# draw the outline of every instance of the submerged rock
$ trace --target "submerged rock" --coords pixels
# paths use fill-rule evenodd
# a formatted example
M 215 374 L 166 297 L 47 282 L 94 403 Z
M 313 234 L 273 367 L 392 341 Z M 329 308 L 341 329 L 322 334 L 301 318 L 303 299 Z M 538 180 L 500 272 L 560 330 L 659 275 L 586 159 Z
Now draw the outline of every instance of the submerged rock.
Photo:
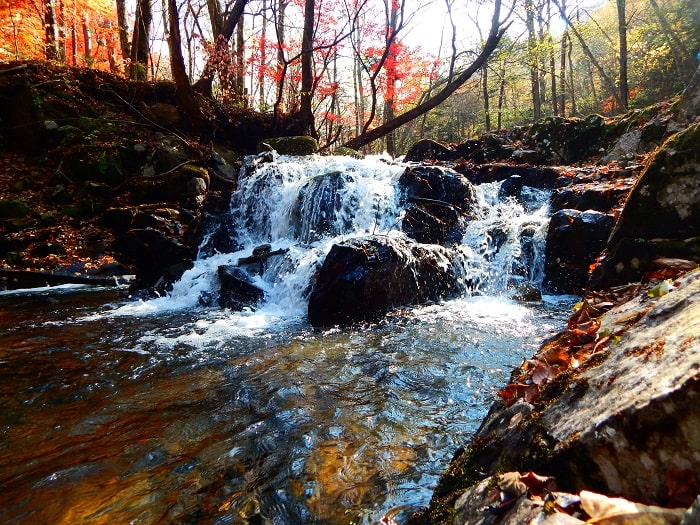
M 333 245 L 320 270 L 309 299 L 308 310 L 309 322 L 314 325 L 323 326 L 376 319 L 392 308 L 407 305 L 423 303 L 454 295 L 464 290 L 465 283 L 453 259 L 457 253 L 436 245 L 422 245 L 403 238 L 374 236 Z

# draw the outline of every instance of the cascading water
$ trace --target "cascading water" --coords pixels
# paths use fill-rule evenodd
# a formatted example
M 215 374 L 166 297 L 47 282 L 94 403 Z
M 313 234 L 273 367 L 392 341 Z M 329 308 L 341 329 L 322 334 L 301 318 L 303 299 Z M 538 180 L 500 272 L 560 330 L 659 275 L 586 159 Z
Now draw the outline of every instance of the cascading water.
M 167 301 L 171 308 L 190 307 L 216 296 L 216 269 L 221 265 L 234 264 L 252 253 L 254 247 L 269 243 L 271 250 L 284 253 L 256 265 L 250 277 L 266 294 L 266 306 L 285 316 L 292 317 L 302 315 L 315 274 L 331 246 L 348 239 L 372 235 L 402 236 L 401 223 L 406 203 L 396 182 L 407 166 L 379 156 L 361 160 L 348 157 L 309 157 L 298 159 L 283 159 L 243 171 L 231 203 L 231 220 L 225 221 L 238 251 L 226 254 L 219 253 L 208 235 L 200 252 L 204 254 L 175 287 Z M 514 280 L 541 284 L 542 253 L 547 222 L 548 191 L 531 190 L 524 205 L 511 198 L 499 199 L 499 183 L 479 185 L 476 190 L 475 217 L 471 219 L 461 245 L 452 247 L 454 257 L 466 274 L 461 279 L 470 283 L 469 293 L 503 294 Z
M 4 503 L 0 511 L 2 523 L 254 523 L 291 524 L 402 523 L 415 508 L 428 503 L 432 488 L 457 447 L 473 433 L 511 368 L 535 351 L 540 340 L 563 321 L 565 299 L 526 304 L 508 299 L 514 281 L 537 283 L 548 196 L 533 190 L 521 203 L 503 197 L 497 184 L 481 185 L 461 244 L 449 248 L 469 284 L 463 297 L 395 310 L 379 322 L 313 330 L 306 321 L 306 304 L 317 272 L 332 244 L 356 237 L 400 238 L 406 198 L 397 183 L 406 166 L 386 158 L 309 157 L 262 164 L 242 174 L 227 217 L 223 217 L 201 245 L 201 257 L 164 298 L 130 303 L 114 291 L 88 292 L 72 288 L 0 295 L 0 395 L 7 401 L 1 414 L 0 479 Z M 241 268 L 266 295 L 263 304 L 237 312 L 216 306 L 219 266 L 236 266 L 262 243 L 279 254 Z

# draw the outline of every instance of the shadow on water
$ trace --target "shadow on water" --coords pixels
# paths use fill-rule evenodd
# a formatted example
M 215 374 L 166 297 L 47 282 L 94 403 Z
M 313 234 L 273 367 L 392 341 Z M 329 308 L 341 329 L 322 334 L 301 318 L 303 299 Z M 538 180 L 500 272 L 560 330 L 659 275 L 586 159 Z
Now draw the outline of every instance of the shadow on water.
M 528 306 L 493 297 L 473 297 L 393 314 L 380 323 L 343 329 L 313 330 L 301 320 L 256 325 L 256 315 L 202 309 L 138 316 L 111 315 L 125 292 L 71 288 L 33 293 L 0 295 L 0 488 L 2 492 L 1 523 L 330 523 L 401 523 L 414 508 L 429 502 L 431 489 L 457 447 L 476 429 L 496 391 L 507 380 L 509 369 L 534 352 L 541 338 L 560 326 L 565 310 L 560 302 Z

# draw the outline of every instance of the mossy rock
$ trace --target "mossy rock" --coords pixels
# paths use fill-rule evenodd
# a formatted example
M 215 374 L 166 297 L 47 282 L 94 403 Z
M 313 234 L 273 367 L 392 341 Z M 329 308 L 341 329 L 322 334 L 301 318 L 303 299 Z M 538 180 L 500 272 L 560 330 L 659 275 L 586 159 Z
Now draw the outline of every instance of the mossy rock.
M 24 218 L 29 214 L 30 210 L 27 205 L 19 200 L 15 199 L 9 200 L 3 198 L 0 202 L 0 219 L 7 219 Z
M 342 146 L 340 147 L 335 149 L 333 153 L 338 156 L 342 156 L 361 157 L 361 155 L 357 150 L 350 148 Z
M 264 140 L 258 143 L 257 150 L 259 152 L 267 151 L 271 148 L 281 155 L 288 155 L 297 156 L 310 155 L 316 153 L 319 148 L 317 140 L 309 136 L 292 136 L 288 137 L 272 137 Z

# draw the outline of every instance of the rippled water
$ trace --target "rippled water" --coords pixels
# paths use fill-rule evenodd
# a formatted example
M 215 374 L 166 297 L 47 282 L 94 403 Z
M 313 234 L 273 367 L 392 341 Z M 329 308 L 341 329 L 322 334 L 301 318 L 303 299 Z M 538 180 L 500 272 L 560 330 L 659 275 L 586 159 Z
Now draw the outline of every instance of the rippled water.
M 498 389 L 506 382 L 512 367 L 534 352 L 543 337 L 560 327 L 568 305 L 565 298 L 538 305 L 521 305 L 499 297 L 470 297 L 392 314 L 383 322 L 346 329 L 314 330 L 301 318 L 278 319 L 272 314 L 193 308 L 172 312 L 124 311 L 125 291 L 92 291 L 70 287 L 26 294 L 0 294 L 0 459 L 1 523 L 90 523 L 277 523 L 402 523 L 413 509 L 428 503 L 431 490 L 456 448 L 474 432 Z

